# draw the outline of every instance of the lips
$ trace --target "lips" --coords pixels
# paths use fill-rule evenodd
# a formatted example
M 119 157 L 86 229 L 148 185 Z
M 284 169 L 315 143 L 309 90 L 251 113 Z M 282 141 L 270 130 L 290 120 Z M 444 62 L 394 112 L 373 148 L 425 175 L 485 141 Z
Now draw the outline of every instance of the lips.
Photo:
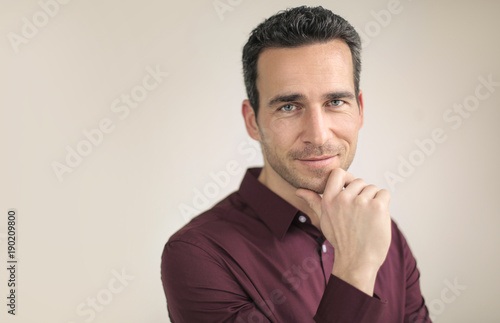
M 331 164 L 331 162 L 338 156 L 336 155 L 332 156 L 319 156 L 311 157 L 303 159 L 298 159 L 299 162 L 304 165 L 310 167 L 318 168 L 325 167 Z

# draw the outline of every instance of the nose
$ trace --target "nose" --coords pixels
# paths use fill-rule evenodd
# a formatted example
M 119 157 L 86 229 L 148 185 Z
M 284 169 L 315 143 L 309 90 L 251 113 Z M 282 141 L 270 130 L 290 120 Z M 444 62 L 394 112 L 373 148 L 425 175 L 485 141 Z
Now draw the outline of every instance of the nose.
M 304 116 L 303 128 L 303 140 L 305 143 L 309 143 L 317 147 L 321 146 L 326 143 L 329 138 L 329 129 L 326 118 L 324 108 L 317 106 L 319 107 L 311 107 Z

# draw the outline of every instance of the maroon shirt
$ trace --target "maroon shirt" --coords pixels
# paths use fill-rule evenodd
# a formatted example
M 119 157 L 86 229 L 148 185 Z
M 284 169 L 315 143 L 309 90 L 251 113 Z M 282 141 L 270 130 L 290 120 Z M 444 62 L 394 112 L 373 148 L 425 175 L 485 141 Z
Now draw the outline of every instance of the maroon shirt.
M 310 322 L 377 323 L 407 322 L 418 323 L 431 322 L 419 287 L 419 272 L 414 258 L 402 234 L 393 221 L 391 245 L 386 259 L 378 273 L 373 298 L 331 274 L 334 260 L 334 251 L 331 245 L 305 215 L 266 187 L 257 180 L 261 169 L 248 169 L 238 192 L 233 193 L 209 210 L 198 216 L 172 236 L 165 246 L 162 258 L 162 277 L 170 318 L 173 323 L 220 322 L 252 323 L 257 322 L 306 323 Z

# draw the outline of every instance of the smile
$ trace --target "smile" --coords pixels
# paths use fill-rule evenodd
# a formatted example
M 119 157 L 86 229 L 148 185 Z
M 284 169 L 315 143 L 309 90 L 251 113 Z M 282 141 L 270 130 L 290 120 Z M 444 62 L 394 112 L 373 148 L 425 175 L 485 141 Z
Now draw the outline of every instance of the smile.
M 320 168 L 328 166 L 337 156 L 337 155 L 333 156 L 326 156 L 314 157 L 303 159 L 298 159 L 299 162 L 304 165 L 310 167 L 316 168 Z

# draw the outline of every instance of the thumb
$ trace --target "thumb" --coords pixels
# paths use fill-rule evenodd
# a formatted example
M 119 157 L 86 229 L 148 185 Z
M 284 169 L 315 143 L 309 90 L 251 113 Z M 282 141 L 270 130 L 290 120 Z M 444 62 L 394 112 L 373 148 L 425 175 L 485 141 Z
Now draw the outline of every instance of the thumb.
M 304 200 L 313 211 L 317 214 L 318 218 L 321 218 L 321 203 L 322 199 L 319 194 L 307 189 L 298 189 L 296 192 L 296 196 L 297 196 Z

